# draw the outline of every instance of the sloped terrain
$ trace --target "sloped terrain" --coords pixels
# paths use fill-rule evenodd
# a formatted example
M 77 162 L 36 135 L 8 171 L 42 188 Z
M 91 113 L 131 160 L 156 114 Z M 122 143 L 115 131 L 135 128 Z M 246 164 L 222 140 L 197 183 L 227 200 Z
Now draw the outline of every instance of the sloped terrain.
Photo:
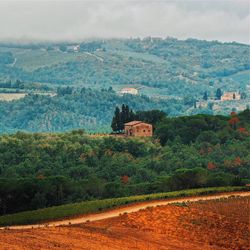
M 196 250 L 203 249 L 220 250 L 231 249 L 244 250 L 249 249 L 249 213 L 250 197 L 243 198 L 232 198 L 225 200 L 208 201 L 191 204 L 181 204 L 162 206 L 154 208 L 150 208 L 129 214 L 124 214 L 116 218 L 87 223 L 80 225 L 74 226 L 17 231 L 11 230 L 0 231 L 0 248 L 5 250 L 60 249 L 70 249 L 74 250 L 91 249 L 95 250 L 102 249 L 106 250 L 111 249 L 153 249 L 177 249 Z
M 12 103 L 0 102 L 0 133 L 13 132 L 20 130 L 37 132 L 44 131 L 57 132 L 73 129 L 84 128 L 94 132 L 108 132 L 114 109 L 116 105 L 126 104 L 135 110 L 142 110 L 159 109 L 173 116 L 187 115 L 200 113 L 213 114 L 229 114 L 232 110 L 241 111 L 250 105 L 249 81 L 250 77 L 250 62 L 249 58 L 250 46 L 237 43 L 221 43 L 217 41 L 203 41 L 194 39 L 180 40 L 170 38 L 164 39 L 147 38 L 143 39 L 117 39 L 86 41 L 78 44 L 74 43 L 12 44 L 0 43 L 0 93 L 28 93 L 33 94 L 40 91 L 50 91 L 58 94 L 58 88 L 72 88 L 73 93 L 51 98 L 47 96 L 29 96 L 19 101 L 13 101 Z M 229 106 L 227 102 L 215 102 L 215 93 L 219 87 L 223 93 L 228 91 L 239 92 L 245 97 L 238 101 L 232 101 Z M 139 96 L 119 96 L 120 90 L 124 87 L 133 87 L 139 89 Z M 203 107 L 199 108 L 194 107 L 197 100 L 203 100 L 204 92 L 208 98 Z M 83 88 L 92 88 L 83 94 Z M 73 49 L 77 47 L 77 52 Z
M 194 89 L 197 93 L 203 93 L 205 90 L 210 91 L 215 87 L 222 87 L 238 89 L 240 88 L 244 89 L 249 80 L 249 68 L 250 70 L 249 54 L 250 46 L 236 43 L 222 43 L 215 41 L 210 42 L 193 39 L 181 40 L 168 38 L 166 39 L 146 38 L 144 39 L 114 39 L 99 41 L 86 41 L 79 44 L 79 50 L 76 54 L 72 48 L 77 45 L 76 43 L 60 44 L 34 44 L 26 45 L 0 44 L 0 79 L 7 79 L 37 82 L 89 86 L 97 86 L 100 88 L 109 86 L 133 84 L 140 84 L 146 86 L 165 89 L 168 95 L 182 95 L 194 93 Z M 245 75 L 244 77 L 240 76 L 242 71 Z

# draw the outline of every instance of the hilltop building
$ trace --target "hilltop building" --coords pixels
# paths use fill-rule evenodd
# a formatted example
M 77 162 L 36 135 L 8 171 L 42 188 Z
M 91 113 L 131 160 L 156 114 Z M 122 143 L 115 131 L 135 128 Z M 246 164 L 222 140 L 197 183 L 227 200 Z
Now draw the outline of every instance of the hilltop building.
M 138 95 L 139 93 L 138 89 L 134 88 L 127 88 L 129 87 L 121 89 L 120 93 L 123 95 L 124 94 Z
M 126 136 L 143 137 L 151 137 L 153 134 L 153 126 L 151 124 L 145 123 L 141 121 L 132 121 L 124 124 L 125 128 L 125 134 Z
M 75 47 L 74 45 L 73 51 L 77 53 L 78 52 L 80 51 L 80 45 L 76 45 Z
M 241 95 L 239 93 L 235 92 L 225 92 L 221 97 L 221 101 L 226 101 L 235 100 L 239 100 L 241 99 Z

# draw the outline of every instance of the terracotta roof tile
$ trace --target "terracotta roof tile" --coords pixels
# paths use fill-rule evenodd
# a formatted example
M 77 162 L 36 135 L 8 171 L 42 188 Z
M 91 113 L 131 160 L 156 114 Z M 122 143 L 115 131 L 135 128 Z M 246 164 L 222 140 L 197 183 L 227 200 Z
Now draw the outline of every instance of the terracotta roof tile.
M 143 122 L 141 121 L 132 121 L 124 124 L 125 125 L 132 126 Z
M 123 124 L 126 126 L 134 126 L 142 124 L 150 125 L 153 126 L 151 124 L 140 121 L 133 121 Z

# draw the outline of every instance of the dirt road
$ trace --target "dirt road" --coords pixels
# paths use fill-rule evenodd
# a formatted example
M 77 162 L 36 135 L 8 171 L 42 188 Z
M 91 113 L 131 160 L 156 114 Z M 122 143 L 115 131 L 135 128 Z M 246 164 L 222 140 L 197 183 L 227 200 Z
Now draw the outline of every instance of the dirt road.
M 8 229 L 13 229 L 17 230 L 30 229 L 40 228 L 53 227 L 80 224 L 92 221 L 96 221 L 110 218 L 117 217 L 122 214 L 136 212 L 142 209 L 145 209 L 149 207 L 153 207 L 165 205 L 173 203 L 182 202 L 193 202 L 203 200 L 201 201 L 209 200 L 213 200 L 221 198 L 227 198 L 231 196 L 239 196 L 243 197 L 250 196 L 250 191 L 245 192 L 232 192 L 206 196 L 189 197 L 181 198 L 176 198 L 172 199 L 164 200 L 151 201 L 133 204 L 104 212 L 100 213 L 85 215 L 81 216 L 77 218 L 66 219 L 45 223 L 29 225 L 10 226 Z M 1 230 L 6 229 L 6 227 L 0 227 Z

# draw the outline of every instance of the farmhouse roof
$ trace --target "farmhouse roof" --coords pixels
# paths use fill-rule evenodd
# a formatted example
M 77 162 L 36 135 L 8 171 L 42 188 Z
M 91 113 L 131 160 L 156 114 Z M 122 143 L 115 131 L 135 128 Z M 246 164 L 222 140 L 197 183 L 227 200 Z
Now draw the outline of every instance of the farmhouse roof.
M 122 91 L 129 90 L 138 90 L 136 88 L 124 87 L 126 88 L 122 88 Z
M 150 124 L 140 121 L 133 121 L 123 124 L 126 126 L 135 126 L 141 124 L 146 124 L 150 125 Z
M 133 126 L 137 124 L 142 123 L 142 121 L 133 121 L 126 123 L 123 125 L 132 126 Z
M 238 92 L 225 92 L 224 95 L 229 95 L 238 94 Z

